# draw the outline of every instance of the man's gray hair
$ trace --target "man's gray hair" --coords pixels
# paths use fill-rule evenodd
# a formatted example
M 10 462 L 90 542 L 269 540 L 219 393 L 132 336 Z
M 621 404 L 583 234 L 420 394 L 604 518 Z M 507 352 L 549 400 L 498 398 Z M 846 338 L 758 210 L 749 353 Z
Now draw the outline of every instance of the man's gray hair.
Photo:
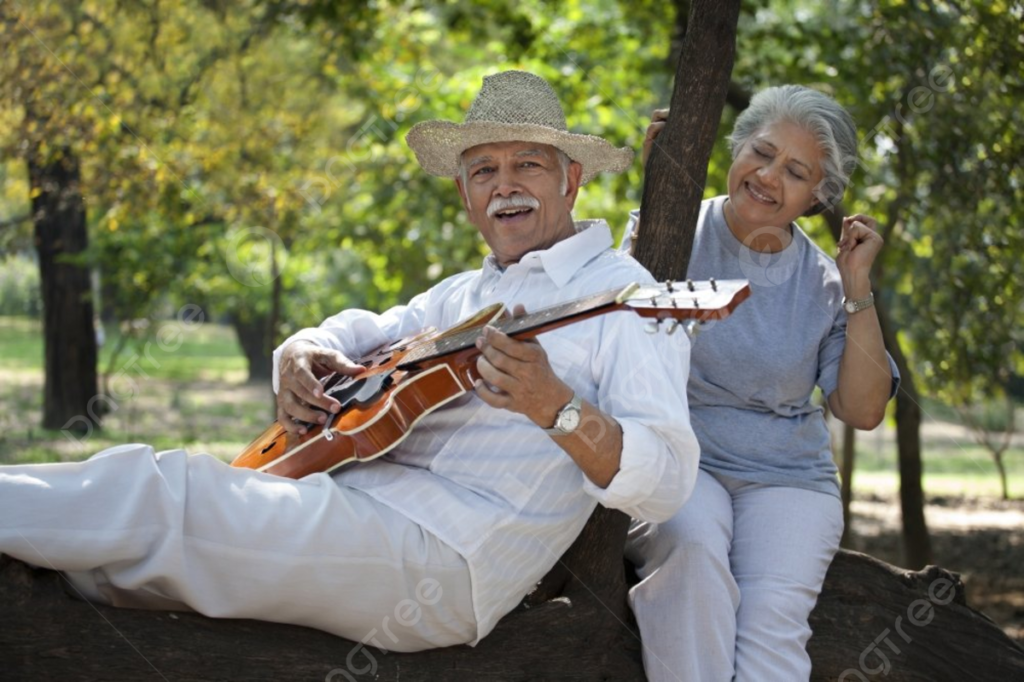
M 561 195 L 565 196 L 568 186 L 568 170 L 572 160 L 565 152 L 556 147 L 555 151 L 562 173 L 562 178 L 559 191 Z M 468 187 L 468 170 L 465 163 L 465 151 L 460 155 L 459 164 L 459 172 L 462 180 L 463 188 Z M 471 208 L 468 190 L 465 190 L 467 209 Z
M 729 139 L 734 160 L 749 138 L 767 126 L 780 121 L 789 121 L 810 132 L 823 152 L 823 179 L 814 190 L 819 202 L 804 215 L 814 215 L 837 204 L 841 199 L 857 164 L 857 134 L 855 125 L 849 113 L 832 98 L 818 91 L 800 85 L 784 85 L 765 89 L 753 96 L 748 107 L 738 116 Z

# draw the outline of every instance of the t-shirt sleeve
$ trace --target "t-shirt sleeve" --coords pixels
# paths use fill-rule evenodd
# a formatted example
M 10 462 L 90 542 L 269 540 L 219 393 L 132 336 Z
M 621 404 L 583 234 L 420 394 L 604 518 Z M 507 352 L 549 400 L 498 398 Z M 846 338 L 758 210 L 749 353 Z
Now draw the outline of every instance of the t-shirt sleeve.
M 845 346 L 846 338 L 846 316 L 844 311 L 839 311 L 829 332 L 822 340 L 819 347 L 818 362 L 818 372 L 816 382 L 826 397 L 837 389 L 839 366 Z

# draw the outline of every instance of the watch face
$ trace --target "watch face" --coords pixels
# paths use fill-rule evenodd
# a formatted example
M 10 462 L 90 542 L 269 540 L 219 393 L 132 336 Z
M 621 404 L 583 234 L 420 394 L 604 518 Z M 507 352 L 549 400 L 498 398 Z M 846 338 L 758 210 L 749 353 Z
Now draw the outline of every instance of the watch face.
M 568 409 L 561 414 L 558 421 L 558 428 L 564 431 L 570 432 L 575 430 L 578 426 L 580 422 L 580 412 L 576 409 Z
M 851 314 L 857 312 L 857 308 L 853 301 L 844 301 L 844 307 L 847 313 Z

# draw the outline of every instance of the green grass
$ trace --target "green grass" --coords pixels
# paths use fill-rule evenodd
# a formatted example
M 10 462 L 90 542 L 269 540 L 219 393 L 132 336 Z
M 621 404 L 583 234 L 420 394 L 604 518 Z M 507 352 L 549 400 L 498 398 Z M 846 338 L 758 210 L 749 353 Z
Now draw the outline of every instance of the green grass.
M 927 496 L 975 497 L 1001 498 L 1001 490 L 998 478 L 994 471 L 989 474 L 968 475 L 943 473 L 924 473 L 922 486 Z M 853 477 L 854 497 L 876 494 L 890 498 L 898 492 L 900 480 L 897 472 L 856 470 Z M 1008 476 L 1008 486 L 1011 498 L 1015 499 L 1024 496 L 1024 475 Z
M 175 322 L 162 323 L 146 338 L 128 343 L 113 366 L 107 385 L 113 398 L 112 410 L 103 417 L 102 429 L 95 428 L 77 442 L 60 431 L 45 431 L 37 426 L 41 422 L 43 377 L 41 323 L 32 319 L 0 316 L 0 463 L 40 462 L 81 459 L 112 445 L 129 442 L 145 442 L 160 450 L 184 447 L 193 452 L 204 451 L 230 459 L 272 421 L 270 386 L 246 384 L 247 368 L 232 328 L 210 323 L 187 327 Z M 100 372 L 106 371 L 117 336 L 109 333 L 101 352 Z
M 40 341 L 41 325 L 39 321 L 21 317 L 0 316 L 0 367 L 23 369 L 41 369 L 43 361 L 43 351 Z
M 160 322 L 146 337 L 129 340 L 119 355 L 114 366 L 110 368 L 110 358 L 120 339 L 117 329 L 107 329 L 105 342 L 100 350 L 99 372 L 108 372 L 112 378 L 122 372 L 134 378 L 149 378 L 182 381 L 213 380 L 227 380 L 243 378 L 247 369 L 246 362 L 240 351 L 234 331 L 230 327 L 211 323 L 185 325 L 176 321 Z M 21 317 L 0 316 L 0 368 L 41 371 L 43 367 L 42 326 L 40 321 Z
M 997 497 L 1002 494 L 996 466 L 988 450 L 975 442 L 967 431 L 949 436 L 950 429 L 932 429 L 927 422 L 922 429 L 922 445 L 923 487 L 926 493 L 934 495 L 961 495 L 985 497 Z M 883 436 L 873 433 L 858 433 L 857 448 L 853 481 L 855 492 L 894 491 L 899 489 L 897 451 L 890 432 Z M 1015 445 L 1003 453 L 1003 461 L 1007 471 L 1008 488 L 1011 497 L 1024 497 L 1024 448 Z

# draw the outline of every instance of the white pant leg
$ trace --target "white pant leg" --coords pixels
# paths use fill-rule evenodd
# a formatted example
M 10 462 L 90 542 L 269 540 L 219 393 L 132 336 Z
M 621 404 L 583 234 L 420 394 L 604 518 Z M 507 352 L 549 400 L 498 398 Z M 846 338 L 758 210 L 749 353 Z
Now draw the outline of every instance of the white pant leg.
M 629 591 L 630 602 L 641 631 L 645 671 L 650 682 L 722 682 L 732 679 L 735 647 L 736 611 L 740 594 L 730 571 L 729 557 L 733 520 L 732 501 L 727 490 L 711 475 L 701 469 L 691 498 L 670 521 L 658 525 L 636 522 L 631 526 L 627 542 L 627 557 L 634 563 L 641 581 Z
M 719 477 L 732 492 L 734 517 L 731 566 L 741 594 L 737 620 L 735 678 L 737 682 L 796 682 L 810 679 L 811 662 L 805 648 L 811 632 L 808 622 L 832 559 L 838 548 L 843 526 L 841 501 L 834 495 L 797 488 L 745 483 Z
M 93 599 L 99 597 L 118 605 L 165 607 L 178 603 L 213 617 L 252 618 L 305 625 L 392 650 L 409 651 L 469 642 L 476 634 L 467 563 L 455 551 L 392 509 L 322 473 L 295 481 L 228 466 L 209 456 L 188 457 L 182 450 L 154 454 L 149 446 L 131 445 L 113 448 L 86 462 L 0 467 L 0 552 L 38 565 L 68 571 Z

